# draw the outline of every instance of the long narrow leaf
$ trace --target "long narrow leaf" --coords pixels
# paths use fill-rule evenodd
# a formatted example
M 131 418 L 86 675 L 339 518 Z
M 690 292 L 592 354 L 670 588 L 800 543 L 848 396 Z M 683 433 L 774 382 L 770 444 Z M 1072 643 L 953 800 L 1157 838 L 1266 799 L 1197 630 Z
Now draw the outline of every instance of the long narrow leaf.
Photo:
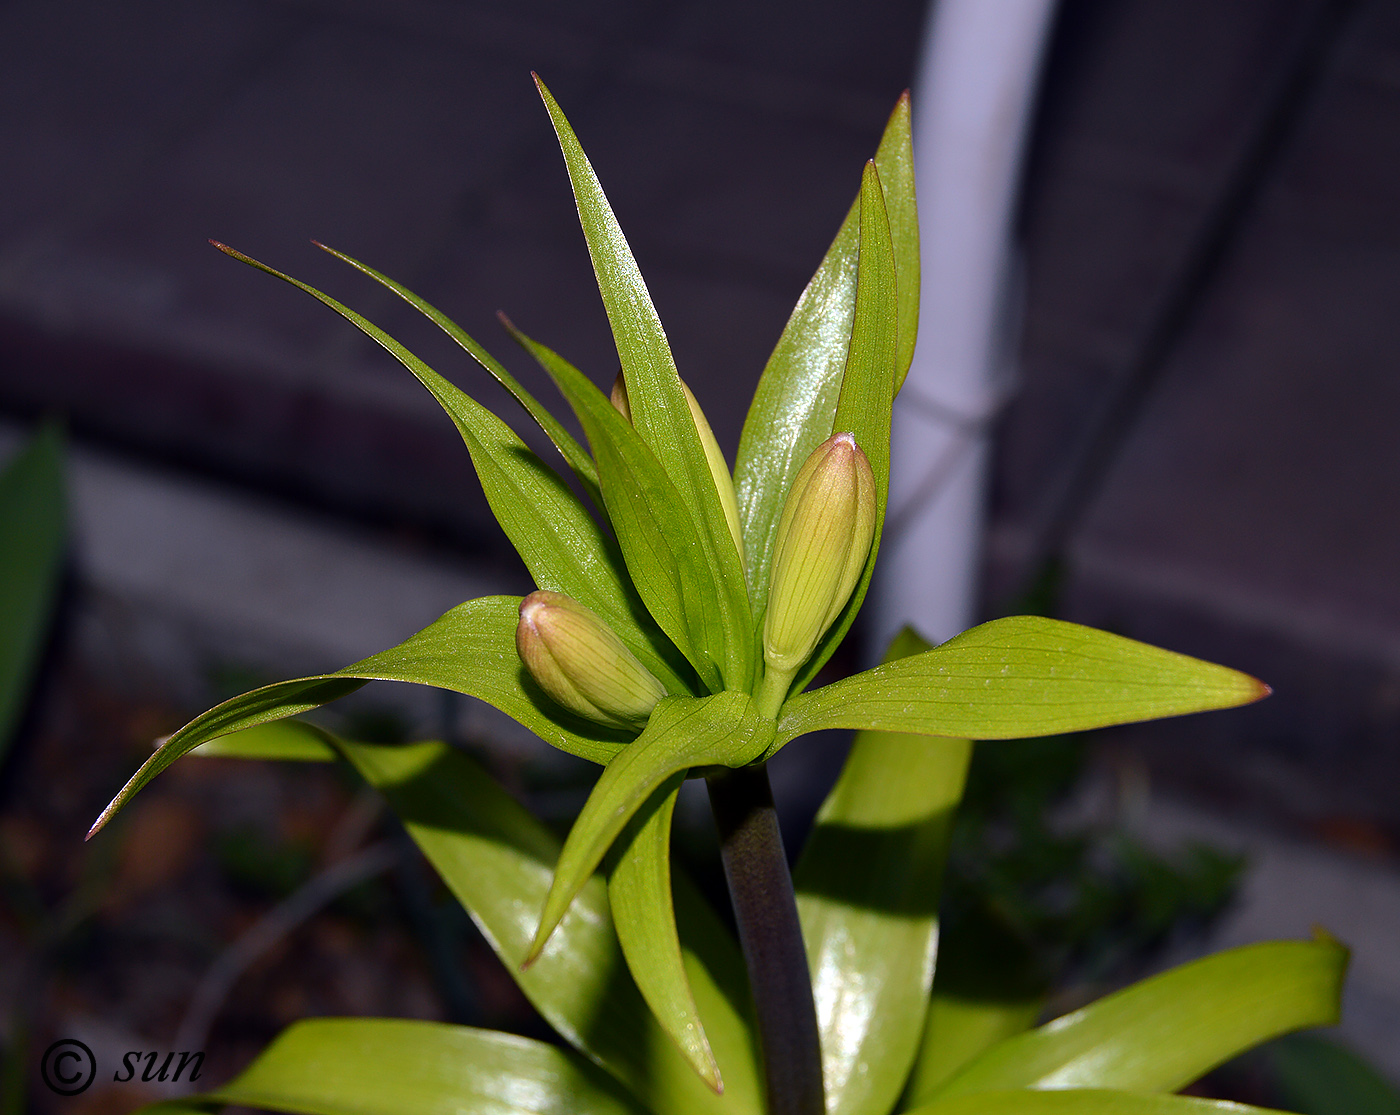
M 56 425 L 43 428 L 0 474 L 0 595 L 0 757 L 4 754 L 27 699 L 55 607 L 63 564 L 66 533 L 66 501 L 63 474 L 62 438 Z
M 828 1115 L 885 1115 L 897 1100 L 918 1048 L 933 978 L 940 890 L 953 814 L 962 793 L 970 751 L 967 741 L 940 740 L 894 733 L 859 732 L 837 783 L 822 806 L 793 876 L 818 1014 Z M 907 629 L 891 645 L 887 661 L 927 649 L 929 644 Z
M 688 687 L 667 657 L 668 642 L 651 621 L 628 580 L 621 554 L 560 477 L 534 454 L 504 422 L 360 315 L 316 289 L 228 247 L 216 244 L 226 254 L 292 285 L 326 305 L 392 355 L 428 389 L 456 425 L 468 449 L 494 515 L 539 586 L 568 594 L 604 617 L 633 652 L 672 692 L 688 692 Z
M 684 653 L 711 691 L 722 689 L 728 631 L 721 619 L 724 598 L 704 566 L 699 532 L 664 469 L 638 433 L 585 376 L 556 353 L 507 324 L 508 329 L 549 374 L 577 414 L 597 459 L 604 502 L 634 584 L 658 625 Z
M 403 747 L 342 743 L 346 755 L 368 781 L 384 793 L 406 829 L 474 920 L 529 1000 L 562 1038 L 609 1072 L 654 1112 L 757 1113 L 762 1107 L 754 1038 L 738 1004 L 745 993 L 741 978 L 736 984 L 737 946 L 701 921 L 703 943 L 696 947 L 684 907 L 680 926 L 692 987 L 727 1087 L 718 1097 L 693 1070 L 654 1019 L 627 970 L 614 930 L 603 880 L 596 876 L 583 887 L 557 932 L 558 942 L 525 971 L 521 967 L 559 855 L 559 841 L 468 757 L 440 743 Z
M 575 1054 L 531 1039 L 487 1030 L 405 1019 L 330 1018 L 301 1021 L 282 1033 L 249 1067 L 233 1080 L 198 1100 L 310 1115 L 499 1115 L 506 1111 L 530 1115 L 643 1115 L 644 1109 L 604 1073 Z
M 403 643 L 334 673 L 272 684 L 231 699 L 195 718 L 168 738 L 127 783 L 99 817 L 88 836 L 93 835 L 144 786 L 177 759 L 199 744 L 240 730 L 303 713 L 351 693 L 370 680 L 410 682 L 456 691 L 484 700 L 527 727 L 551 745 L 594 762 L 605 763 L 625 747 L 626 736 L 578 719 L 563 711 L 536 687 L 519 661 L 514 639 L 519 597 L 484 597 L 461 604 Z
M 686 400 L 666 337 L 639 269 L 592 168 L 560 107 L 537 76 L 536 83 L 553 123 L 567 167 L 594 270 L 620 358 L 634 425 L 671 479 L 696 526 L 708 572 L 725 606 L 719 618 L 728 628 L 727 657 L 723 664 L 726 686 L 749 689 L 755 660 L 745 575 L 701 437 Z
M 1015 616 L 982 624 L 927 652 L 878 667 L 790 699 L 784 707 L 775 744 L 778 748 L 796 736 L 825 728 L 873 729 L 976 739 L 1002 739 L 1049 735 L 1246 704 L 1268 695 L 1269 688 L 1250 675 L 1088 627 L 1037 616 Z
M 799 299 L 764 370 L 743 427 L 734 470 L 753 611 L 758 615 L 765 609 L 773 548 L 782 507 L 794 476 L 814 448 L 830 436 L 848 354 L 854 317 L 859 230 L 859 201 L 857 197 L 820 266 Z M 884 189 L 895 253 L 899 307 L 898 382 L 902 382 L 912 356 L 917 325 L 919 274 L 919 251 L 908 97 L 906 93 L 892 114 L 874 158 Z
M 1270 1110 L 1232 1102 L 1176 1096 L 1144 1095 L 1118 1091 L 1087 1089 L 1077 1089 L 1054 1092 L 1002 1091 L 978 1093 L 911 1109 L 907 1115 L 1270 1115 Z
M 1235 1056 L 1267 1040 L 1295 1030 L 1334 1024 L 1338 1020 L 1341 988 L 1348 951 L 1331 939 L 1310 942 L 1275 941 L 1233 949 L 1178 967 L 1124 989 L 1075 1012 L 996 1045 L 967 1066 L 940 1089 L 937 1099 L 1003 1089 L 1121 1088 L 1138 1092 L 1174 1092 Z
M 812 680 L 843 639 L 860 608 L 869 585 L 880 544 L 889 487 L 891 418 L 898 341 L 895 260 L 881 182 L 873 161 L 867 164 L 862 182 L 856 304 L 851 343 L 834 421 L 835 431 L 851 431 L 868 458 L 876 485 L 876 518 L 874 535 L 861 577 L 835 624 L 827 631 L 793 683 L 798 693 Z
M 595 465 L 588 454 L 554 416 L 498 361 L 456 323 L 431 304 L 403 286 L 353 257 L 315 241 L 319 247 L 365 274 L 390 290 L 429 319 L 471 356 L 473 360 L 498 381 L 531 417 L 555 446 L 596 504 L 601 507 L 601 498 Z
M 608 874 L 608 896 L 616 931 L 631 973 L 656 1018 L 698 1074 L 718 1093 L 724 1089 L 687 977 L 672 898 L 670 832 L 676 799 L 684 773 L 673 776 L 656 791 L 651 802 L 640 810 L 613 848 L 611 869 Z
M 740 766 L 759 758 L 771 740 L 772 722 L 758 715 L 748 694 L 726 691 L 703 698 L 663 698 L 655 708 L 644 732 L 608 764 L 576 820 L 565 843 L 527 962 L 537 958 L 579 889 L 591 875 L 631 817 L 663 782 L 695 765 Z

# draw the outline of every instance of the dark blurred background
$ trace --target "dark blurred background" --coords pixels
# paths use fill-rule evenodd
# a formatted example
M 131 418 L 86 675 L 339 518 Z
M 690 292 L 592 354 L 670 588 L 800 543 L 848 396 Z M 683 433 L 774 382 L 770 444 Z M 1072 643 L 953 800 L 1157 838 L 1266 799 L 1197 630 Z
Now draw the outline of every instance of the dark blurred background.
M 896 96 L 915 81 L 926 3 L 516 3 L 389 0 L 2 0 L 0 25 L 0 451 L 43 416 L 61 416 L 73 447 L 75 557 L 64 659 L 6 776 L 11 859 L 59 864 L 82 831 L 43 826 L 96 812 L 147 741 L 207 697 L 285 669 L 330 668 L 399 640 L 465 596 L 526 582 L 489 515 L 456 432 L 423 390 L 392 361 L 311 300 L 207 247 L 212 236 L 312 283 L 362 311 L 493 406 L 495 387 L 406 309 L 308 242 L 313 237 L 374 265 L 446 310 L 546 399 L 554 396 L 495 325 L 497 309 L 606 384 L 617 367 L 553 135 L 528 75 L 537 69 L 569 114 L 639 259 L 678 359 L 731 458 L 751 388 L 796 298 L 839 224 Z M 1244 924 L 1293 933 L 1355 901 L 1357 933 L 1393 943 L 1368 952 L 1370 1029 L 1400 1024 L 1400 526 L 1400 6 L 1380 0 L 1064 0 L 1047 50 L 1017 219 L 1020 330 L 1015 388 L 995 424 L 982 598 L 988 616 L 1031 594 L 1061 615 L 1234 665 L 1271 681 L 1275 697 L 1247 710 L 1115 733 L 1094 746 L 1124 785 L 1149 781 L 1178 805 L 1159 815 L 1164 831 L 1205 830 L 1275 866 L 1281 915 Z M 488 735 L 506 730 L 477 710 L 426 703 L 399 712 L 410 724 Z M 43 817 L 24 817 L 25 787 L 53 784 L 87 757 L 86 779 Z M 192 837 L 183 813 L 149 838 L 160 848 Z M 1346 896 L 1309 894 L 1307 880 L 1350 878 Z M 172 1005 L 132 1026 L 162 1038 Z

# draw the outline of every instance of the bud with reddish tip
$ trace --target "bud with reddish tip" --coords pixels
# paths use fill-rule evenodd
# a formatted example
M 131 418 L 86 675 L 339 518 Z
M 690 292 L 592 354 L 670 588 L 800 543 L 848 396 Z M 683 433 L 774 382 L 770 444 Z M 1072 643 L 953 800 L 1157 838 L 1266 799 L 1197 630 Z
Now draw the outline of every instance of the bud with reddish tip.
M 742 562 L 744 551 L 735 490 L 732 476 L 712 430 L 696 398 L 683 379 L 679 381 L 703 447 L 712 479 L 715 484 L 729 531 Z M 632 419 L 629 399 L 623 374 L 619 372 L 613 384 L 610 399 L 613 406 L 631 423 Z
M 516 640 L 518 654 L 538 686 L 557 703 L 580 716 L 613 728 L 638 729 L 645 725 L 655 704 L 665 695 L 665 689 L 595 612 L 565 594 L 539 589 L 525 597 L 520 604 Z
M 870 464 L 851 433 L 837 433 L 814 450 L 795 477 L 783 510 L 776 538 L 770 594 L 764 626 L 764 656 L 769 671 L 789 678 L 811 655 L 819 639 L 837 618 L 860 578 L 874 537 L 876 513 L 876 486 Z

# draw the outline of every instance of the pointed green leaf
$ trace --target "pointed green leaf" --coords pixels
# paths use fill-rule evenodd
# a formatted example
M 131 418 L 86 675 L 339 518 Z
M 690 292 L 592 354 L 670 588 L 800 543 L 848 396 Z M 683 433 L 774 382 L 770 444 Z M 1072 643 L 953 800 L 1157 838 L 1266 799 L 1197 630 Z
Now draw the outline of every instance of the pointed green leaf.
M 793 876 L 818 1014 L 828 1115 L 881 1115 L 893 1109 L 918 1048 L 932 981 L 939 895 L 953 813 L 961 796 L 971 749 L 967 741 L 940 740 L 894 733 L 859 732 L 837 783 L 822 806 Z M 929 644 L 907 629 L 892 643 L 886 661 L 927 649 Z
M 405 1019 L 324 1018 L 298 1022 L 286 1030 L 231 1082 L 195 1100 L 309 1115 L 499 1115 L 503 1112 L 560 1115 L 577 1112 L 593 1115 L 643 1115 L 645 1110 L 604 1073 L 571 1052 L 524 1037 L 468 1027 Z
M 734 474 L 754 613 L 761 616 L 766 604 L 774 543 L 783 505 L 795 475 L 812 451 L 835 431 L 833 421 L 847 360 L 854 317 L 859 230 L 859 201 L 857 197 L 823 261 L 797 303 L 766 366 L 746 418 L 736 459 Z M 904 95 L 892 115 L 874 158 L 884 189 L 895 253 L 899 308 L 898 382 L 902 382 L 912 356 L 918 320 L 919 254 L 908 95 Z
M 579 719 L 562 710 L 538 689 L 518 659 L 514 636 L 520 597 L 484 597 L 461 604 L 401 644 L 334 673 L 276 683 L 236 697 L 200 715 L 170 736 L 143 765 L 105 809 L 88 835 L 94 834 L 146 784 L 194 746 L 240 730 L 303 713 L 351 693 L 370 680 L 410 682 L 456 691 L 484 700 L 528 728 L 554 747 L 602 764 L 623 749 L 628 736 Z
M 860 218 L 860 246 L 857 274 L 856 304 L 851 343 L 833 427 L 836 432 L 851 431 L 869 461 L 876 485 L 875 532 L 862 575 L 838 619 L 821 639 L 815 652 L 798 673 L 793 688 L 797 693 L 806 687 L 840 644 L 860 608 L 869 585 L 880 544 L 889 487 L 891 418 L 898 336 L 895 262 L 882 186 L 873 161 L 867 165 L 862 184 Z
M 1003 1091 L 977 1093 L 910 1109 L 907 1115 L 1271 1115 L 1271 1110 L 1232 1102 L 1176 1096 L 1144 1095 L 1109 1090 L 1075 1089 L 1051 1092 Z
M 634 584 L 658 625 L 683 652 L 712 692 L 724 688 L 723 670 L 732 651 L 725 615 L 726 598 L 704 568 L 699 532 L 667 475 L 646 443 L 594 384 L 562 357 L 507 324 L 513 335 L 540 363 L 572 406 L 596 455 L 605 505 Z M 745 627 L 738 638 L 752 644 L 752 633 Z
M 608 875 L 608 897 L 617 934 L 630 971 L 657 1020 L 695 1070 L 717 1093 L 723 1090 L 721 1077 L 703 1027 L 686 973 L 672 898 L 670 839 L 672 815 L 684 772 L 666 780 L 630 823 L 611 852 L 612 865 Z
M 873 729 L 976 739 L 1004 739 L 1048 735 L 1247 704 L 1268 694 L 1268 686 L 1243 673 L 1088 627 L 1038 616 L 1015 616 L 979 625 L 928 652 L 887 664 L 790 699 L 784 707 L 775 744 L 779 747 L 801 734 L 827 728 Z
M 280 720 L 259 725 L 213 739 L 197 746 L 190 753 L 196 756 L 256 760 L 291 761 L 334 761 L 339 757 L 328 733 L 314 725 L 294 720 Z
M 696 526 L 705 566 L 727 608 L 722 618 L 731 627 L 730 658 L 723 662 L 726 686 L 748 689 L 754 664 L 752 643 L 738 635 L 752 629 L 744 570 L 732 536 L 701 436 L 686 400 L 666 337 L 634 258 L 592 168 L 568 122 L 550 92 L 536 76 L 536 82 L 555 129 L 567 167 L 594 270 L 620 358 L 634 426 L 664 468 Z M 742 616 L 746 626 L 736 626 Z
M 632 816 L 661 784 L 673 775 L 695 766 L 742 766 L 761 756 L 771 739 L 772 721 L 758 715 L 748 694 L 726 691 L 703 698 L 663 698 L 654 709 L 646 729 L 608 764 L 574 824 L 565 843 L 527 963 L 539 956 L 579 888 L 584 884 Z
M 47 425 L 10 461 L 0 476 L 0 607 L 0 757 L 4 753 L 25 706 L 51 622 L 61 580 L 66 536 L 66 506 L 62 438 L 57 425 Z
M 602 506 L 596 470 L 592 459 L 550 412 L 493 357 L 455 322 L 435 307 L 400 284 L 349 255 L 313 241 L 319 247 L 385 286 L 432 321 L 504 387 L 533 419 L 559 451 L 597 506 Z
M 627 1086 L 652 1111 L 757 1113 L 762 1107 L 754 1038 L 740 1005 L 746 993 L 736 946 L 714 919 L 696 918 L 692 907 L 678 901 L 680 929 L 691 985 L 726 1084 L 724 1096 L 716 1096 L 694 1071 L 654 1019 L 628 973 L 613 926 L 603 880 L 596 876 L 584 886 L 556 933 L 557 942 L 527 970 L 520 969 L 559 854 L 559 841 L 467 756 L 441 743 L 397 747 L 342 743 L 345 754 L 367 780 L 383 792 L 407 830 L 471 916 L 530 1001 L 559 1035 Z M 689 893 L 678 884 L 678 898 Z
M 974 908 L 940 929 L 935 979 L 920 1049 L 905 1090 L 905 1108 L 933 1100 L 944 1083 L 985 1050 L 1033 1026 L 1043 1009 L 1049 987 L 1049 978 L 1031 942 L 1010 928 L 992 907 Z
M 390 353 L 428 389 L 456 425 L 468 449 L 494 515 L 540 588 L 560 591 L 580 601 L 606 619 L 626 645 L 671 692 L 687 692 L 689 687 L 668 659 L 668 642 L 647 615 L 628 578 L 621 554 L 557 473 L 544 464 L 502 421 L 360 315 L 312 287 L 225 246 L 215 244 L 228 255 L 280 279 L 316 298 Z
M 939 1090 L 938 1099 L 975 1092 L 1008 1089 L 1122 1088 L 1138 1092 L 1174 1092 L 1235 1056 L 1263 1042 L 1293 1030 L 1334 1024 L 1338 1020 L 1341 987 L 1348 956 L 1346 948 L 1329 939 L 1309 942 L 1275 941 L 1233 949 L 1169 970 L 995 1046 L 970 1063 Z

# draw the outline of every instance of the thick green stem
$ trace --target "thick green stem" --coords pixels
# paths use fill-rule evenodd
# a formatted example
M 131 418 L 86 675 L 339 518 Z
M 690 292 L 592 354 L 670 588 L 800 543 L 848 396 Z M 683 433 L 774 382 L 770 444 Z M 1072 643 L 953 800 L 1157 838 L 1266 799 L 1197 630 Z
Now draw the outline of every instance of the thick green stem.
M 712 775 L 707 781 L 713 813 L 718 827 L 725 870 L 751 986 L 765 1076 L 769 1115 L 824 1115 L 824 1095 L 817 1018 L 791 877 L 783 847 L 766 768 L 760 764 Z
M 754 699 L 759 714 L 774 720 L 781 708 L 796 672 L 796 668 L 784 671 L 765 665 L 765 671 L 758 691 Z

